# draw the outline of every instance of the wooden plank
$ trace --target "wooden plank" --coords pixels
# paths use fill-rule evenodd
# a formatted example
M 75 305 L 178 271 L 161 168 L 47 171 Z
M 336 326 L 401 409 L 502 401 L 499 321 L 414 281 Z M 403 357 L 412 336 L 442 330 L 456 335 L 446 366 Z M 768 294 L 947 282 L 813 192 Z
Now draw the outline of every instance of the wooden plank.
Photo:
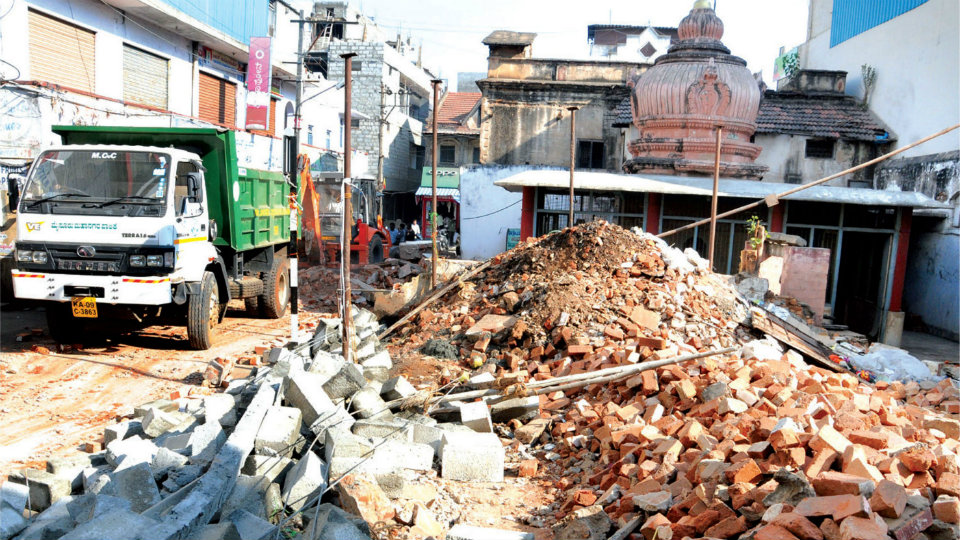
M 845 373 L 849 371 L 829 359 L 830 350 L 815 340 L 804 335 L 799 330 L 775 315 L 763 309 L 755 307 L 751 308 L 752 324 L 754 328 L 770 335 L 782 343 L 797 350 L 822 367 L 838 372 Z

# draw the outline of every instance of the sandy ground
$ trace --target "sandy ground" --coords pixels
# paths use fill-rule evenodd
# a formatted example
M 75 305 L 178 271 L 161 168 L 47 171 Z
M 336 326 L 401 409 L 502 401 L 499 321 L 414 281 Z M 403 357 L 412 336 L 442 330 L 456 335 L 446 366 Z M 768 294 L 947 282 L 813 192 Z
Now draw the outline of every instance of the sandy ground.
M 255 347 L 281 345 L 289 338 L 289 316 L 276 320 L 248 318 L 242 310 L 232 308 L 220 329 L 217 345 L 208 351 L 189 351 L 184 328 L 153 326 L 137 332 L 122 334 L 109 341 L 90 342 L 81 350 L 60 351 L 47 334 L 43 309 L 2 305 L 0 309 L 0 480 L 14 469 L 26 466 L 42 467 L 46 459 L 65 454 L 89 442 L 100 442 L 104 427 L 117 417 L 132 413 L 133 407 L 153 399 L 166 398 L 175 390 L 185 394 L 192 389 L 200 389 L 201 375 L 207 363 L 217 357 L 251 358 L 255 356 Z M 312 328 L 318 314 L 300 311 L 301 328 Z

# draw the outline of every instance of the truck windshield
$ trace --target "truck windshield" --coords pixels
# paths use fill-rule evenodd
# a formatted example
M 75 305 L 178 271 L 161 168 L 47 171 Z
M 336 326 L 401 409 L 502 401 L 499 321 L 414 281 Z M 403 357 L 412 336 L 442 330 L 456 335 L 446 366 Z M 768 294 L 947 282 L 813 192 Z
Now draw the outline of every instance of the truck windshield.
M 31 172 L 22 200 L 27 205 L 53 200 L 60 202 L 74 202 L 100 205 L 120 201 L 138 204 L 163 203 L 167 192 L 172 161 L 169 154 L 139 151 L 58 150 L 42 153 Z

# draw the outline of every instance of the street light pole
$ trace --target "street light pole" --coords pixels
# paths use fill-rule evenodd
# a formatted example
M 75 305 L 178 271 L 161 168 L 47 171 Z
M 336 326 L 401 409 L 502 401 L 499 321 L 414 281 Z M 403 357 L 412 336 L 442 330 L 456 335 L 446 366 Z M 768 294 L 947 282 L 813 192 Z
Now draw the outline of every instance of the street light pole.
M 301 113 L 303 86 L 303 69 L 304 13 L 301 9 L 299 13 L 297 60 L 296 102 L 294 122 L 294 137 L 292 153 L 288 166 L 290 177 L 290 215 L 289 219 L 290 235 L 288 250 L 289 263 L 290 309 L 290 321 L 291 341 L 297 344 L 299 335 L 298 304 L 298 213 L 299 170 Z
M 352 215 L 351 148 L 352 122 L 352 60 L 356 53 L 347 53 L 340 56 L 345 60 L 344 73 L 345 88 L 344 109 L 344 176 L 343 183 L 344 191 L 343 202 L 344 206 L 342 240 L 341 245 L 341 261 L 343 288 L 343 318 L 342 322 L 343 334 L 343 342 L 342 353 L 346 362 L 351 362 L 352 341 L 351 337 L 352 315 L 351 267 L 352 223 L 353 219 Z
M 437 165 L 438 161 L 437 154 L 438 150 L 437 121 L 439 86 L 443 81 L 435 79 L 431 81 L 433 88 L 432 142 L 432 195 L 431 210 L 432 252 L 432 261 L 431 288 L 437 287 L 437 271 L 439 260 L 437 245 Z
M 571 115 L 570 148 L 570 168 L 569 191 L 569 210 L 568 227 L 574 226 L 574 179 L 575 157 L 575 136 L 576 112 L 579 107 L 572 106 L 567 108 Z

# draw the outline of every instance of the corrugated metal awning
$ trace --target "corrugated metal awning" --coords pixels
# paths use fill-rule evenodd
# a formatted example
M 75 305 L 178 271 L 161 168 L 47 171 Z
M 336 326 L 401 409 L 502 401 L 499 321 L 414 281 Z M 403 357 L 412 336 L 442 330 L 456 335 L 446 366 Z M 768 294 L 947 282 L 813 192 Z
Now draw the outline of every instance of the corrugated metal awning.
M 662 175 L 632 175 L 596 172 L 575 172 L 574 189 L 659 193 L 664 194 L 712 196 L 712 178 L 698 177 L 678 177 Z M 784 200 L 880 206 L 894 206 L 937 209 L 948 209 L 951 205 L 934 200 L 919 192 L 883 190 L 818 185 L 787 196 Z M 523 187 L 535 187 L 569 189 L 569 171 L 557 170 L 525 171 L 495 182 L 495 184 L 510 191 L 521 191 Z M 794 184 L 720 178 L 718 195 L 722 197 L 747 198 L 760 199 L 798 187 Z
M 437 196 L 440 197 L 453 198 L 458 204 L 460 201 L 460 193 L 459 189 L 451 188 L 443 188 L 437 187 Z M 419 197 L 432 197 L 432 187 L 426 187 L 420 186 L 414 194 Z

